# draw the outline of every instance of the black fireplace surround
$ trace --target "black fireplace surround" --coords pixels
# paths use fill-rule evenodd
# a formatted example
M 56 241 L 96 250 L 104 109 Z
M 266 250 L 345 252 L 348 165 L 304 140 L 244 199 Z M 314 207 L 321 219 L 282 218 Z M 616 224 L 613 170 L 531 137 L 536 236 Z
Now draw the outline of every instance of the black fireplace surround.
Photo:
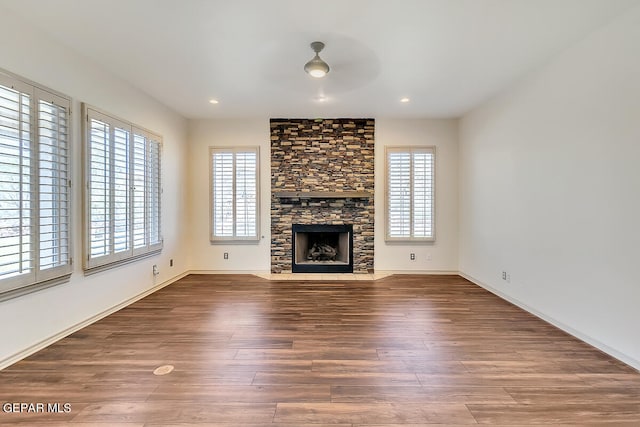
M 353 273 L 353 224 L 337 225 L 312 224 L 312 225 L 292 224 L 292 273 Z

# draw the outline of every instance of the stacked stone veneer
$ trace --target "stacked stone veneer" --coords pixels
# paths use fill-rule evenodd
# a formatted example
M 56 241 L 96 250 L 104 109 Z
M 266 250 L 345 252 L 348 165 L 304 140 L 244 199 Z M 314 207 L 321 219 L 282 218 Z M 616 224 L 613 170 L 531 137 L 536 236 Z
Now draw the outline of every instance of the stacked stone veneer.
M 353 245 L 354 273 L 365 273 L 373 271 L 374 253 L 374 133 L 375 123 L 373 119 L 327 119 L 319 120 L 297 119 L 272 119 L 270 123 L 271 131 L 271 273 L 289 273 L 292 267 L 292 224 L 353 224 Z M 298 198 L 281 199 L 274 195 L 279 191 L 304 191 L 317 192 L 364 191 L 370 194 L 369 198 L 310 199 Z

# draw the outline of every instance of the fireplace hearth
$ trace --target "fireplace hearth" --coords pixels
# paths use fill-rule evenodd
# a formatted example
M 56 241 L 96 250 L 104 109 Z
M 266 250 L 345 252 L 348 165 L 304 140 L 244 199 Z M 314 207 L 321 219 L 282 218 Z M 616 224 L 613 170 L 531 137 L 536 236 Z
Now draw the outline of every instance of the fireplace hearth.
M 353 228 L 352 224 L 338 225 L 331 225 L 315 224 L 311 225 L 293 224 L 292 229 L 292 273 L 353 273 Z

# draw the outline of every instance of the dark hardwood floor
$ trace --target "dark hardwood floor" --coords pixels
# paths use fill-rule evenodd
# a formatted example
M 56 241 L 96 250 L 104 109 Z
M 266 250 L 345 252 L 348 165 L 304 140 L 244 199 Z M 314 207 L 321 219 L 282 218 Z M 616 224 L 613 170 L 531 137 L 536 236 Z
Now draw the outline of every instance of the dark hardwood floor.
M 0 372 L 0 424 L 99 426 L 345 426 L 504 425 L 640 425 L 640 373 L 457 276 L 393 276 L 377 281 L 321 282 L 271 281 L 244 275 L 220 276 L 191 275 Z M 59 404 L 60 413 L 12 412 L 7 403 Z M 175 370 L 164 376 L 153 375 L 154 368 L 172 364 Z

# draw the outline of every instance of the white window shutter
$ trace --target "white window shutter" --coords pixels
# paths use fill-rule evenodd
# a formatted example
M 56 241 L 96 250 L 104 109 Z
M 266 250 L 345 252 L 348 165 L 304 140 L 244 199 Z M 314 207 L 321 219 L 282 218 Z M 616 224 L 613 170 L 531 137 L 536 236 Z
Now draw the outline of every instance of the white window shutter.
M 236 179 L 235 192 L 235 220 L 236 230 L 235 235 L 239 237 L 256 237 L 257 211 L 257 189 L 256 187 L 257 157 L 255 152 L 240 152 L 236 154 L 236 171 L 235 175 Z
M 161 230 L 161 144 L 158 137 L 147 132 L 134 128 L 132 171 L 132 233 L 134 253 L 144 252 L 162 244 Z
M 411 194 L 411 160 L 410 153 L 400 152 L 388 152 L 388 233 L 390 237 L 410 237 L 411 229 L 410 222 L 412 205 Z
M 258 240 L 259 210 L 258 202 L 259 198 L 259 183 L 258 178 L 259 152 L 257 147 L 244 147 L 240 148 L 211 148 L 211 240 Z
M 413 187 L 412 191 L 413 199 L 412 203 L 413 207 L 413 237 L 420 238 L 429 238 L 433 237 L 433 178 L 433 153 L 424 151 L 418 151 L 413 153 L 413 163 L 412 167 L 413 183 Z
M 386 171 L 387 175 L 386 190 L 386 239 L 392 241 L 434 241 L 434 201 L 435 151 L 434 147 L 386 147 Z
M 69 102 L 41 91 L 37 91 L 38 115 L 37 131 L 38 135 L 38 153 L 39 237 L 38 241 L 39 263 L 39 279 L 49 279 L 56 269 L 68 270 L 71 255 L 70 222 L 71 197 L 69 184 L 71 179 L 69 167 Z M 45 270 L 51 270 L 50 274 L 45 274 Z
M 142 135 L 134 133 L 133 144 L 132 172 L 133 176 L 132 202 L 132 230 L 133 246 L 134 250 L 145 247 L 148 243 L 146 230 L 147 218 L 146 206 L 147 184 L 147 151 L 146 138 Z
M 157 251 L 162 248 L 161 225 L 161 138 L 124 122 L 85 106 L 89 129 L 87 137 L 88 155 L 88 188 L 89 198 L 86 215 L 89 219 L 87 238 L 88 251 L 85 270 L 89 270 Z
M 113 209 L 113 252 L 117 253 L 129 251 L 131 248 L 129 239 L 130 235 L 130 206 L 129 202 L 130 192 L 130 187 L 129 178 L 130 172 L 129 165 L 130 159 L 129 154 L 130 144 L 129 146 L 130 131 L 119 127 L 115 127 L 113 139 L 113 155 L 111 164 Z
M 161 196 L 162 192 L 161 179 L 161 143 L 156 140 L 148 140 L 148 159 L 147 163 L 148 169 L 147 179 L 148 195 L 147 207 L 148 241 L 150 245 L 157 245 L 162 244 L 161 227 Z
M 14 84 L 5 86 L 0 80 L 0 249 L 0 277 L 6 285 L 1 288 L 5 289 L 35 281 L 34 250 L 34 229 L 35 215 L 34 206 L 35 192 L 33 174 L 34 168 L 34 150 L 32 136 L 32 112 L 31 103 L 32 97 L 30 88 L 15 88 Z
M 88 195 L 89 211 L 89 260 L 111 255 L 112 235 L 112 208 L 110 168 L 111 150 L 110 138 L 111 132 L 111 126 L 106 122 L 93 117 L 89 119 L 90 134 L 88 143 L 89 169 Z
M 70 261 L 71 247 L 70 211 L 69 118 L 70 100 L 48 92 L 38 87 L 0 73 L 0 293 L 16 290 L 52 280 L 65 280 L 71 271 Z
M 233 236 L 233 220 L 234 216 L 233 193 L 234 176 L 233 172 L 234 154 L 229 152 L 218 152 L 213 154 L 213 222 L 214 236 L 219 237 L 228 237 Z

